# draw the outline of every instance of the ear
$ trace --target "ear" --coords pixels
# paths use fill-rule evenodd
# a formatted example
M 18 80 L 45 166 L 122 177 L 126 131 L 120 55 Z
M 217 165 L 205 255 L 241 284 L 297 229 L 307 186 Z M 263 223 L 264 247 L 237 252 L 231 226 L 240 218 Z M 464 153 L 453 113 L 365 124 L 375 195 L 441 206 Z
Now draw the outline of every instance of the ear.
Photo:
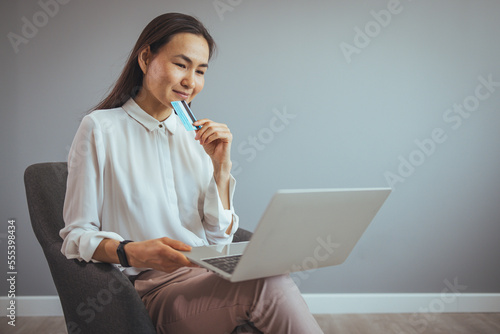
M 144 47 L 143 47 L 139 53 L 138 58 L 138 62 L 143 72 L 143 74 L 145 74 L 147 70 L 147 68 L 151 60 L 151 53 L 150 46 L 148 45 Z

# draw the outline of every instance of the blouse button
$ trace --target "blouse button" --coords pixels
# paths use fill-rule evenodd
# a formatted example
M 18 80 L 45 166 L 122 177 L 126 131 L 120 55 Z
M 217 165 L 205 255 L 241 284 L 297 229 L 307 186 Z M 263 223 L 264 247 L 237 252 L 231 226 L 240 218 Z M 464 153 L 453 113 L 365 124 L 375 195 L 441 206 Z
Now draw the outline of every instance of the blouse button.
M 164 126 L 161 124 L 159 124 L 159 128 L 162 128 Z

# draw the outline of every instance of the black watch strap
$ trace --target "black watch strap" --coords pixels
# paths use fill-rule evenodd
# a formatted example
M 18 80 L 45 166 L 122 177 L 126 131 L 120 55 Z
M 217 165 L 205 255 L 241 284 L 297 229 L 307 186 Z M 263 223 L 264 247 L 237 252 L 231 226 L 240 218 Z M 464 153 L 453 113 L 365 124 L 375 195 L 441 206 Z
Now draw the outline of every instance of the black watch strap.
M 117 249 L 117 253 L 120 263 L 122 267 L 130 267 L 130 265 L 128 262 L 124 248 L 124 246 L 128 243 L 133 242 L 130 240 L 123 240 L 125 241 L 121 241 Z

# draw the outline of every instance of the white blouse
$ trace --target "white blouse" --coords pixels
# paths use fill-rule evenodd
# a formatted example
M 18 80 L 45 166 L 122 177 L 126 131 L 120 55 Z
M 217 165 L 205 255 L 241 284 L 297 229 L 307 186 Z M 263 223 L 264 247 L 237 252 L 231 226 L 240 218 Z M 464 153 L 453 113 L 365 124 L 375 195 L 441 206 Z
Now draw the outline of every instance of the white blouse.
M 127 239 L 139 241 L 167 236 L 193 246 L 212 244 L 229 243 L 238 227 L 238 216 L 234 213 L 233 199 L 236 180 L 231 176 L 230 182 L 230 210 L 224 210 L 213 175 L 213 166 L 211 160 L 195 137 L 194 131 L 186 131 L 180 120 L 174 113 L 164 121 L 160 122 L 141 109 L 133 99 L 129 99 L 122 107 L 108 110 L 97 110 L 84 117 L 75 136 L 69 155 L 67 188 L 63 214 L 65 226 L 59 233 L 63 240 L 62 253 L 68 258 L 97 262 L 91 258 L 102 239 L 109 238 L 121 241 Z M 233 225 L 229 234 L 225 233 L 232 220 Z

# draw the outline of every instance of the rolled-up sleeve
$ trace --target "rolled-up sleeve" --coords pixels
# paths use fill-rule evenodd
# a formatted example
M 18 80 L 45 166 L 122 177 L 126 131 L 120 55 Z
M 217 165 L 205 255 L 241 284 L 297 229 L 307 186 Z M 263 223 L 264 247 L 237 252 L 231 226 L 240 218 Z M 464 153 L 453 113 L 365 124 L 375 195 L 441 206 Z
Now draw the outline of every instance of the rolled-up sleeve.
M 204 204 L 204 217 L 203 222 L 207 239 L 210 244 L 223 244 L 231 242 L 235 233 L 239 226 L 239 218 L 236 214 L 234 209 L 233 200 L 236 182 L 233 176 L 231 174 L 229 188 L 229 199 L 230 209 L 224 209 L 222 202 L 219 196 L 217 185 L 214 178 L 211 178 L 206 194 Z M 232 222 L 232 227 L 228 234 L 226 232 Z
M 68 160 L 68 172 L 67 187 L 63 211 L 65 226 L 60 232 L 63 242 L 61 252 L 69 259 L 75 258 L 79 260 L 98 262 L 92 259 L 93 254 L 101 241 L 105 238 L 124 240 L 118 233 L 101 231 L 101 223 L 100 219 L 103 205 L 103 164 L 105 157 L 102 133 L 98 123 L 89 114 L 83 118 L 70 150 Z

